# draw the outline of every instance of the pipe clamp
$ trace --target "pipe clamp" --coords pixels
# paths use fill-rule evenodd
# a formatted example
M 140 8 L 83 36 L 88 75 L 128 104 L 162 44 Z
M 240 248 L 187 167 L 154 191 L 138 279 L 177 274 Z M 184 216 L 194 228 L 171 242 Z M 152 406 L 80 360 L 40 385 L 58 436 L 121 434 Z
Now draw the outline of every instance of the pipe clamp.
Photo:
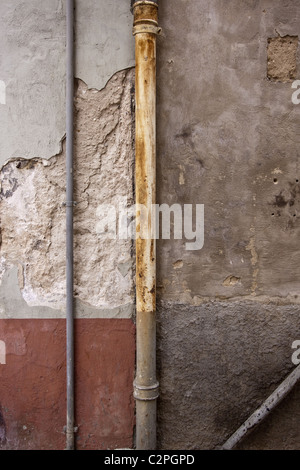
M 158 5 L 157 1 L 145 0 L 138 0 L 134 2 L 132 6 L 133 10 L 136 6 L 147 5 L 152 5 L 158 7 Z
M 154 24 L 148 24 L 142 23 L 144 24 L 138 24 L 133 27 L 133 35 L 135 36 L 136 34 L 143 33 L 152 33 L 157 35 L 161 34 L 162 29 L 156 25 Z
M 73 207 L 77 205 L 77 202 L 75 201 L 66 201 L 68 202 L 63 202 L 62 205 L 66 207 Z
M 135 381 L 134 382 L 134 394 L 133 394 L 135 399 L 143 401 L 149 401 L 156 400 L 159 396 L 159 384 L 157 381 L 155 384 L 147 386 L 137 385 Z

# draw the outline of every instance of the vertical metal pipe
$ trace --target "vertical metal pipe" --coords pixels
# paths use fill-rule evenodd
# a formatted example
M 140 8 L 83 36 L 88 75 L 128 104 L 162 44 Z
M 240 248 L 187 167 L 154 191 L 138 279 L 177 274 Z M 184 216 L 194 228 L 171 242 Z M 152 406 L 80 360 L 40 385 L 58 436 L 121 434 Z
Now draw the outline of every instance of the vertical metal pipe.
M 158 8 L 157 1 L 135 1 L 133 4 L 134 22 L 136 75 L 135 84 L 136 110 L 136 133 L 135 137 L 136 167 L 136 202 L 137 208 L 141 205 L 145 208 L 148 215 L 148 230 L 146 238 L 139 237 L 138 232 L 141 227 L 137 222 L 136 257 L 136 336 L 136 377 L 134 383 L 134 396 L 136 400 L 136 449 L 141 450 L 152 450 L 156 448 L 156 403 L 158 395 L 158 383 L 156 379 L 156 255 L 155 239 L 150 236 L 153 232 L 151 225 L 156 222 L 151 220 L 152 206 L 155 202 L 156 180 L 156 37 L 159 30 L 158 25 Z M 139 209 L 137 209 L 137 221 L 140 215 Z
M 73 129 L 74 113 L 73 108 L 74 86 L 74 35 L 73 31 L 74 25 L 74 0 L 67 0 L 66 16 L 67 24 L 66 49 L 66 153 L 66 331 L 67 381 L 67 414 L 66 437 L 66 450 L 74 450 L 75 446 L 74 431 L 74 323 L 73 288 Z

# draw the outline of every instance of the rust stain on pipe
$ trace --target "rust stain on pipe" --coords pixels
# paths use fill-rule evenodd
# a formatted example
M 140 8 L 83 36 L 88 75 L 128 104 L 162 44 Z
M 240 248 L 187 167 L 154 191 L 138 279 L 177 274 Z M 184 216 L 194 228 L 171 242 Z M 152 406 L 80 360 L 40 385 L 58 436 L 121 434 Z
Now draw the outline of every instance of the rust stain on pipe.
M 156 35 L 158 31 L 158 6 L 153 2 L 139 1 L 134 4 L 134 24 L 133 31 L 135 38 L 136 80 L 135 78 L 136 96 L 136 199 L 137 208 L 142 205 L 146 210 L 148 220 L 145 225 L 148 231 L 145 238 L 139 232 L 141 226 L 138 222 L 140 214 L 137 209 L 136 268 L 137 350 L 136 374 L 134 395 L 136 399 L 136 449 L 156 449 L 156 400 L 158 396 L 158 384 L 156 378 L 156 259 L 155 253 L 156 249 L 155 239 L 151 239 L 152 228 L 151 211 L 152 206 L 155 202 L 156 184 L 156 44 Z
M 150 312 L 155 310 L 155 282 L 156 278 L 155 253 L 155 240 L 150 240 L 151 226 L 151 205 L 155 203 L 156 143 L 155 130 L 156 124 L 155 120 L 156 98 L 156 36 L 152 33 L 137 33 L 135 37 L 136 45 L 136 204 L 147 208 L 149 233 L 146 239 L 137 237 L 136 244 L 137 277 L 136 281 L 137 297 L 137 310 L 141 312 Z M 134 8 L 134 26 L 145 20 L 157 21 L 157 6 L 140 4 Z

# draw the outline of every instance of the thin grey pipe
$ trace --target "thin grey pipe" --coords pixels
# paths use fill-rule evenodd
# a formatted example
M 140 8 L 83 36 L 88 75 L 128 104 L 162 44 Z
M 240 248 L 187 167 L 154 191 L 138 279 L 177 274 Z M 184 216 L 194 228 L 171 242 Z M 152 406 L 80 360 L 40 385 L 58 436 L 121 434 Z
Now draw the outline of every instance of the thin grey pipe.
M 67 28 L 66 47 L 66 148 L 66 337 L 67 375 L 67 414 L 66 437 L 66 450 L 74 450 L 75 446 L 74 431 L 74 316 L 73 293 L 73 129 L 74 113 L 73 108 L 74 86 L 74 35 L 73 31 L 74 25 L 74 0 L 67 0 L 66 17 Z

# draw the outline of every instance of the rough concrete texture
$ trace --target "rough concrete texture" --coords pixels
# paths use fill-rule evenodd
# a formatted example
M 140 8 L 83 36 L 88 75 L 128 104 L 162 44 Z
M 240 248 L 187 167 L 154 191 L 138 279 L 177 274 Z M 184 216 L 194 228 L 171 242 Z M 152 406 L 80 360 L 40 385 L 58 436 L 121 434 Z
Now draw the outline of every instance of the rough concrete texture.
M 116 206 L 125 199 L 129 203 L 132 197 L 133 173 L 131 91 L 134 74 L 133 69 L 115 74 L 103 90 L 88 89 L 82 81 L 78 81 L 75 101 L 76 111 L 74 178 L 74 199 L 77 204 L 74 211 L 75 249 L 75 297 L 92 308 L 112 310 L 112 316 L 130 316 L 133 302 L 132 240 L 108 239 L 96 232 L 99 216 L 98 205 L 108 203 Z M 48 160 L 39 158 L 10 160 L 1 168 L 1 195 L 0 199 L 1 221 L 1 275 L 5 276 L 14 266 L 18 266 L 19 284 L 23 298 L 28 305 L 54 308 L 53 316 L 58 316 L 57 310 L 65 310 L 65 152 L 63 141 L 62 151 Z M 1 301 L 2 317 L 17 317 L 21 314 L 15 311 L 10 301 L 11 290 L 8 289 Z M 99 316 L 110 316 L 109 312 L 99 310 Z
M 160 379 L 160 391 L 158 420 L 159 448 L 166 449 L 215 449 L 224 443 L 230 436 L 275 389 L 294 367 L 291 361 L 293 350 L 291 346 L 295 337 L 300 337 L 299 316 L 299 307 L 294 305 L 279 306 L 273 303 L 261 304 L 251 301 L 239 301 L 225 302 L 213 301 L 199 306 L 162 302 L 159 309 L 158 332 L 158 367 Z M 300 443 L 298 422 L 300 417 L 299 386 L 293 393 L 285 399 L 285 405 L 271 414 L 267 419 L 267 435 L 259 429 L 243 443 L 243 448 L 265 449 L 299 449 Z
M 273 80 L 284 81 L 290 81 L 296 79 L 297 67 L 297 60 L 298 38 L 296 35 L 295 37 L 289 36 L 282 37 L 268 38 L 268 78 Z
M 205 246 L 199 251 L 185 251 L 185 240 L 158 240 L 158 303 L 162 305 L 159 315 L 160 380 L 163 386 L 159 404 L 160 422 L 159 427 L 160 441 L 162 448 L 213 448 L 227 438 L 291 370 L 291 343 L 300 337 L 296 326 L 299 303 L 300 168 L 299 164 L 300 124 L 299 108 L 293 104 L 291 83 L 268 79 L 268 38 L 299 36 L 300 5 L 296 0 L 280 1 L 263 0 L 241 2 L 237 0 L 226 2 L 197 0 L 186 2 L 161 0 L 160 5 L 160 24 L 164 32 L 158 39 L 158 114 L 158 203 L 205 204 Z M 262 440 L 262 446 L 300 448 L 296 428 L 284 426 L 284 440 L 275 429 L 271 438 Z M 295 56 L 296 40 L 293 40 L 293 70 L 299 70 L 299 50 Z M 247 446 L 259 447 L 259 441 L 248 442 Z M 300 415 L 296 404 L 293 413 Z
M 12 157 L 31 158 L 37 157 L 49 158 L 60 151 L 60 140 L 65 131 L 65 54 L 66 32 L 65 1 L 59 0 L 29 0 L 0 0 L 0 80 L 4 83 L 6 90 L 6 105 L 1 99 L 0 126 L 1 130 L 0 147 L 0 165 Z M 132 24 L 129 1 L 101 0 L 77 0 L 75 19 L 76 53 L 76 76 L 84 81 L 90 87 L 102 89 L 110 77 L 117 71 L 134 65 L 134 44 L 131 32 Z
M 0 367 L 0 450 L 61 450 L 65 449 L 66 399 L 65 323 L 64 319 L 6 320 L 0 319 L 1 337 L 5 338 L 7 351 L 6 358 L 6 365 Z M 132 391 L 135 349 L 134 325 L 130 319 L 80 319 L 75 321 L 76 381 L 75 399 L 77 432 L 76 437 L 76 446 L 78 450 L 113 449 L 123 447 L 132 447 L 134 419 L 134 409 Z

